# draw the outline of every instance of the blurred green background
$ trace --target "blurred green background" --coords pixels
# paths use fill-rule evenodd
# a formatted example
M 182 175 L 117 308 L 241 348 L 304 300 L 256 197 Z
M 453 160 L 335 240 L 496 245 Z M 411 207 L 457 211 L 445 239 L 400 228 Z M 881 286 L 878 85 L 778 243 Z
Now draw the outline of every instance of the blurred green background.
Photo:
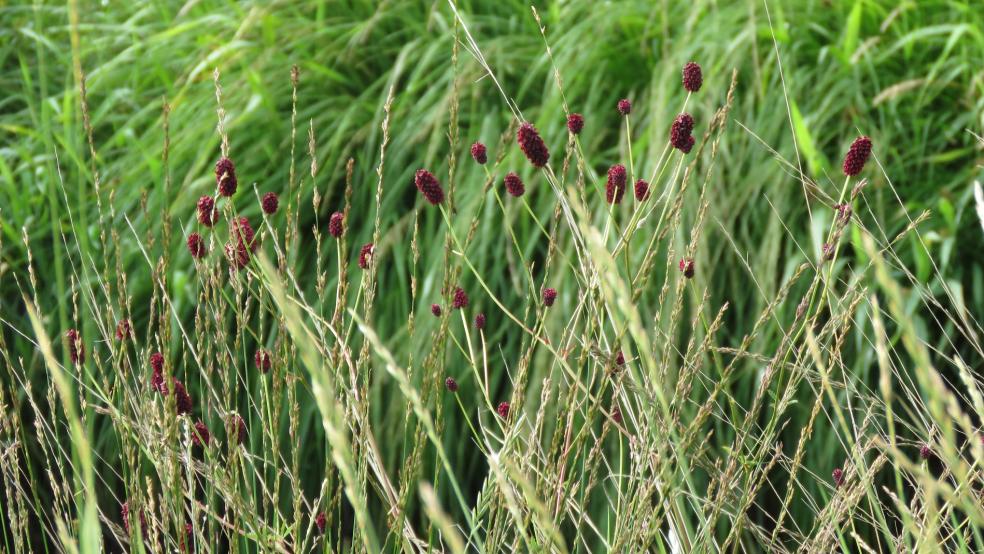
M 126 1 L 80 2 L 76 41 L 65 2 L 0 2 L 0 312 L 5 320 L 27 333 L 19 289 L 26 285 L 27 254 L 21 230 L 29 236 L 49 332 L 57 335 L 72 318 L 69 285 L 81 254 L 60 238 L 74 219 L 82 252 L 97 260 L 103 255 L 72 56 L 86 71 L 99 174 L 112 195 L 113 225 L 121 234 L 136 326 L 144 330 L 150 271 L 122 217 L 127 214 L 153 259 L 166 247 L 174 251 L 171 281 L 180 316 L 192 321 L 191 262 L 184 253 L 182 235 L 194 228 L 194 202 L 213 188 L 212 166 L 219 155 L 212 70 L 221 69 L 231 148 L 241 183 L 236 205 L 249 216 L 259 214 L 252 189 L 286 191 L 290 158 L 290 67 L 299 66 L 297 168 L 309 187 L 306 147 L 309 121 L 316 132 L 322 224 L 341 205 L 345 160 L 356 159 L 351 245 L 369 241 L 375 184 L 383 103 L 391 85 L 395 91 L 382 206 L 383 251 L 376 326 L 392 348 L 405 357 L 406 312 L 423 313 L 439 292 L 444 236 L 436 210 L 421 212 L 420 306 L 409 306 L 409 235 L 417 196 L 409 182 L 418 166 L 447 176 L 449 103 L 452 97 L 453 16 L 446 1 Z M 634 100 L 633 129 L 666 130 L 683 101 L 679 68 L 692 59 L 704 65 L 705 86 L 689 103 L 700 133 L 725 96 L 732 69 L 739 71 L 736 101 L 713 176 L 708 229 L 697 257 L 714 305 L 732 303 L 721 343 L 736 345 L 752 323 L 741 316 L 757 312 L 796 266 L 815 255 L 830 212 L 800 184 L 796 164 L 830 196 L 842 185 L 840 160 L 854 136 L 872 136 L 875 156 L 899 194 L 897 199 L 881 172 L 873 170 L 859 214 L 869 227 L 892 237 L 924 209 L 932 214 L 919 230 L 939 270 L 974 315 L 984 303 L 981 228 L 973 209 L 972 181 L 982 178 L 982 145 L 972 134 L 984 131 L 984 7 L 977 1 L 816 0 L 728 1 L 629 0 L 618 2 L 537 2 L 571 110 L 586 115 L 582 143 L 597 176 L 626 157 L 615 102 L 624 96 Z M 458 6 L 483 54 L 517 105 L 559 154 L 566 137 L 561 97 L 528 2 L 459 0 Z M 507 105 L 470 54 L 460 51 L 459 195 L 480 187 L 485 177 L 467 158 L 467 145 L 481 138 L 498 155 L 498 137 L 511 122 Z M 500 226 L 488 217 L 472 248 L 475 263 L 502 291 L 517 288 L 504 265 L 511 255 Z M 914 240 L 897 247 L 918 281 L 943 296 L 932 263 Z M 665 133 L 636 135 L 635 162 L 648 175 L 665 142 Z M 162 102 L 170 102 L 172 194 L 164 195 Z M 30 345 L 7 324 L 0 331 L 41 380 L 45 370 Z M 488 333 L 506 358 L 520 349 L 493 312 Z M 547 186 L 533 186 L 528 200 L 545 219 L 553 210 L 552 194 Z M 402 404 L 375 403 L 374 422 L 403 421 Z M 160 244 L 160 210 L 168 208 L 177 226 L 170 244 Z M 477 464 L 465 441 L 448 441 L 462 468 Z M 931 343 L 945 339 L 913 304 L 913 314 Z M 754 393 L 755 375 L 738 381 L 734 397 L 747 400 Z M 300 228 L 307 239 L 315 219 L 306 197 Z M 297 276 L 313 284 L 313 259 L 302 257 Z M 827 475 L 830 462 L 821 448 L 809 463 Z M 865 380 L 872 352 L 850 361 Z M 529 226 L 525 249 L 537 250 L 532 222 Z M 396 447 L 383 455 L 397 468 L 401 453 Z M 313 406 L 307 406 L 306 425 L 314 425 Z

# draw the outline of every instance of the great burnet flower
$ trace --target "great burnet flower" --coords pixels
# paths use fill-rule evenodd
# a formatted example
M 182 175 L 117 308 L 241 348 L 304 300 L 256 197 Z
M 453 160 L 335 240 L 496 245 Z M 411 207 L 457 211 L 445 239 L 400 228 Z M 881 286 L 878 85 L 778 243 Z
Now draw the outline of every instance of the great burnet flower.
M 122 341 L 127 339 L 131 337 L 132 333 L 132 328 L 129 319 L 124 318 L 119 320 L 116 330 L 115 334 L 117 339 Z
M 567 121 L 567 126 L 570 133 L 574 135 L 578 135 L 582 131 L 584 123 L 584 119 L 582 115 L 578 113 L 573 113 L 568 116 Z
M 444 194 L 440 184 L 437 179 L 432 173 L 425 169 L 420 169 L 415 172 L 414 182 L 416 187 L 423 195 L 428 202 L 434 205 L 440 204 L 444 198 Z
M 486 317 L 484 313 L 480 313 L 475 316 L 474 323 L 476 330 L 481 330 L 485 328 L 486 322 Z
M 457 287 L 455 290 L 453 295 L 452 306 L 453 309 L 459 309 L 467 306 L 469 301 L 467 294 L 461 287 Z
M 203 257 L 206 253 L 206 246 L 201 234 L 194 232 L 189 235 L 187 241 L 187 248 L 192 257 L 197 259 Z
M 255 232 L 246 217 L 239 217 L 233 219 L 230 231 L 230 241 L 226 244 L 225 249 L 226 255 L 231 265 L 237 269 L 241 269 L 247 266 L 251 258 L 251 254 L 256 251 L 258 244 L 255 236 Z
M 671 145 L 675 148 L 688 152 L 693 145 L 692 133 L 694 125 L 693 117 L 688 113 L 681 113 L 675 119 L 671 127 L 670 136 Z
M 611 412 L 611 416 L 612 420 L 619 424 L 623 423 L 622 422 L 622 415 L 619 407 L 617 405 L 612 408 Z
M 553 305 L 557 297 L 557 290 L 554 288 L 545 288 L 542 292 L 543 302 L 545 306 L 549 307 Z
M 257 349 L 254 355 L 254 361 L 257 369 L 258 369 L 264 373 L 268 373 L 272 365 L 272 357 L 270 351 L 263 349 Z
M 621 202 L 624 195 L 627 178 L 626 168 L 621 164 L 614 164 L 608 171 L 608 175 L 606 185 L 606 201 L 610 204 L 617 204 Z
M 194 428 L 192 432 L 192 441 L 194 446 L 208 446 L 210 443 L 211 437 L 207 427 L 203 421 L 199 420 L 194 424 Z
M 456 392 L 458 389 L 458 385 L 456 381 L 452 376 L 448 376 L 445 381 L 445 385 L 447 390 L 451 392 Z
M 217 185 L 220 194 L 228 197 L 233 195 L 237 189 L 237 179 L 233 162 L 228 157 L 222 157 L 216 164 L 215 169 L 215 173 Z
M 261 207 L 264 213 L 271 215 L 276 213 L 279 206 L 279 202 L 277 194 L 273 192 L 268 192 L 261 197 Z
M 232 414 L 230 424 L 232 431 L 235 435 L 238 444 L 240 445 L 244 444 L 247 438 L 247 431 L 245 423 L 242 417 L 237 414 Z
M 871 153 L 872 145 L 871 139 L 866 136 L 861 136 L 854 140 L 850 147 L 848 152 L 845 157 L 843 164 L 843 171 L 846 176 L 854 176 L 859 174 L 862 170 Z
M 834 483 L 835 487 L 841 487 L 844 482 L 844 471 L 840 468 L 835 468 L 832 473 L 832 479 Z
M 698 92 L 702 85 L 702 71 L 700 65 L 692 61 L 684 64 L 682 71 L 682 81 L 685 89 L 690 92 Z
M 175 402 L 176 414 L 181 415 L 191 413 L 193 406 L 192 398 L 182 383 L 176 379 L 172 379 L 172 383 L 174 387 L 175 397 Z
M 323 512 L 319 512 L 315 518 L 315 524 L 318 530 L 318 534 L 322 535 L 325 533 L 327 521 L 326 514 Z
M 632 106 L 630 99 L 625 98 L 618 101 L 617 105 L 617 109 L 620 114 L 624 116 L 630 114 Z
M 216 220 L 216 214 L 214 199 L 210 195 L 205 195 L 200 197 L 197 203 L 197 216 L 199 223 L 206 227 L 212 227 Z
M 343 233 L 343 214 L 340 212 L 334 212 L 330 217 L 328 227 L 329 234 L 338 239 Z
M 525 187 L 524 184 L 518 175 L 514 172 L 508 172 L 504 178 L 504 186 L 509 194 L 515 197 L 519 197 L 523 195 L 525 191 Z
M 642 201 L 648 198 L 649 192 L 649 183 L 642 179 L 638 179 L 635 184 L 634 189 L 635 196 L 638 201 Z
M 75 329 L 70 329 L 65 333 L 65 337 L 70 360 L 73 364 L 78 365 L 85 362 L 85 348 L 82 342 L 80 333 Z
M 129 502 L 124 502 L 121 507 L 121 517 L 125 530 L 128 535 L 131 533 L 130 517 L 131 513 Z M 141 532 L 142 536 L 146 534 L 146 520 L 143 512 L 141 509 L 138 513 L 138 518 L 140 522 Z
M 533 166 L 537 168 L 541 168 L 547 164 L 549 159 L 549 152 L 544 142 L 533 125 L 527 122 L 522 124 L 517 132 L 517 141 L 521 149 Z
M 693 278 L 695 271 L 695 263 L 693 259 L 689 258 L 681 258 L 679 265 L 679 269 L 687 279 Z
M 926 460 L 930 458 L 932 454 L 931 448 L 929 444 L 923 443 L 920 447 L 919 454 L 921 459 Z
M 476 142 L 472 144 L 470 152 L 473 159 L 479 164 L 483 165 L 487 163 L 487 148 L 482 142 Z
M 374 251 L 374 247 L 373 243 L 366 243 L 361 247 L 358 262 L 359 267 L 363 269 L 368 269 L 371 262 Z
M 434 316 L 439 317 L 442 315 L 442 308 L 440 304 L 431 304 L 431 312 Z
M 508 419 L 510 408 L 510 404 L 507 402 L 501 402 L 498 406 L 496 411 L 500 417 L 504 419 Z

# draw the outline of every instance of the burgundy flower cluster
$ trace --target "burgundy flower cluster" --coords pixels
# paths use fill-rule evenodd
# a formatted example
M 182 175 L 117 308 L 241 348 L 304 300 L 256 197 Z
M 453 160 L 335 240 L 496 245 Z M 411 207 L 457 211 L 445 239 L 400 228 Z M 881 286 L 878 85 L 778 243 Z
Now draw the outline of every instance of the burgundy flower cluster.
M 614 164 L 608 171 L 606 186 L 606 200 L 608 204 L 619 204 L 622 200 L 625 191 L 627 179 L 627 174 L 625 166 L 621 164 Z
M 517 132 L 517 141 L 522 151 L 530 162 L 536 168 L 542 168 L 549 162 L 549 152 L 543 140 L 533 125 L 527 122 L 521 125 Z
M 695 143 L 692 133 L 694 126 L 694 119 L 690 114 L 685 112 L 676 117 L 671 127 L 670 138 L 671 145 L 686 154 L 690 152 Z
M 425 169 L 420 169 L 415 172 L 414 182 L 416 187 L 423 195 L 427 201 L 433 205 L 437 205 L 443 202 L 444 197 L 444 193 L 438 180 L 432 173 Z
M 848 152 L 845 157 L 843 164 L 843 171 L 846 176 L 856 176 L 862 171 L 871 153 L 872 147 L 872 143 L 870 138 L 866 136 L 861 136 L 854 140 L 850 147 Z

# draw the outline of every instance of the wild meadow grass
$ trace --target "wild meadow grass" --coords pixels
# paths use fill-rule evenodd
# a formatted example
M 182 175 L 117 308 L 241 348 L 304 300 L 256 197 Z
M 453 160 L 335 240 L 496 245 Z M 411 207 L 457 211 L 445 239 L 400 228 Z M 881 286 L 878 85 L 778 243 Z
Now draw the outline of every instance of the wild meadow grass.
M 115 10 L 89 11 L 76 3 L 3 6 L 2 130 L 9 139 L 0 152 L 0 471 L 0 543 L 6 551 L 462 552 L 977 551 L 984 547 L 981 460 L 984 448 L 979 307 L 984 291 L 979 266 L 965 261 L 982 241 L 970 183 L 980 175 L 982 13 L 972 3 L 808 2 L 723 2 L 594 4 L 351 2 L 138 3 Z

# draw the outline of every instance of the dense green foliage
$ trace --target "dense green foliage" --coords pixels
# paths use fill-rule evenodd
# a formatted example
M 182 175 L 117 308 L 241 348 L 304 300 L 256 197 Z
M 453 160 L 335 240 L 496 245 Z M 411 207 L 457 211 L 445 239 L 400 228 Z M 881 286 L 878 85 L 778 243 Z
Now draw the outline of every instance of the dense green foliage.
M 48 375 L 23 299 L 36 294 L 44 329 L 55 340 L 75 325 L 89 338 L 103 334 L 77 290 L 117 282 L 117 267 L 124 273 L 138 343 L 155 328 L 154 265 L 168 252 L 166 276 L 175 322 L 192 329 L 199 305 L 196 271 L 183 240 L 195 227 L 194 202 L 214 189 L 213 165 L 220 155 L 213 70 L 220 70 L 229 146 L 241 180 L 236 209 L 257 221 L 260 211 L 253 191 L 275 190 L 299 212 L 300 249 L 288 258 L 308 304 L 332 315 L 335 275 L 322 299 L 315 293 L 318 266 L 311 230 L 343 205 L 346 160 L 354 159 L 348 253 L 372 239 L 385 100 L 392 89 L 376 257 L 380 262 L 373 320 L 368 323 L 400 362 L 425 360 L 442 321 L 429 316 L 429 304 L 441 302 L 447 235 L 441 211 L 426 208 L 411 183 L 414 170 L 427 166 L 446 183 L 454 155 L 453 187 L 462 214 L 482 207 L 468 257 L 491 291 L 487 296 L 471 271 L 460 273 L 475 309 L 487 312 L 486 342 L 497 371 L 490 376 L 493 400 L 513 395 L 509 374 L 530 344 L 489 298 L 502 298 L 520 316 L 536 295 L 525 285 L 524 264 L 532 263 L 536 284 L 543 280 L 547 246 L 542 231 L 525 210 L 507 210 L 515 246 L 494 201 L 482 202 L 486 173 L 467 157 L 471 141 L 488 143 L 491 160 L 504 153 L 503 171 L 525 163 L 510 136 L 504 149 L 498 138 L 514 124 L 507 102 L 472 54 L 448 3 L 394 0 L 203 2 L 109 2 L 110 7 L 81 6 L 73 26 L 71 4 L 0 2 L 0 333 L 3 339 L 0 382 L 29 422 L 21 378 L 47 391 Z M 978 253 L 984 245 L 970 183 L 982 177 L 980 132 L 984 127 L 984 9 L 971 1 L 678 1 L 558 2 L 537 7 L 564 87 L 561 94 L 539 29 L 527 2 L 461 0 L 457 6 L 483 56 L 514 105 L 541 130 L 559 166 L 567 139 L 564 104 L 585 115 L 586 188 L 602 186 L 609 165 L 629 162 L 624 124 L 613 107 L 620 97 L 632 98 L 632 153 L 638 174 L 655 170 L 671 121 L 685 100 L 678 73 L 686 60 L 704 65 L 704 88 L 687 104 L 703 134 L 737 70 L 735 99 L 706 187 L 712 194 L 695 257 L 708 322 L 728 303 L 716 344 L 737 349 L 761 312 L 803 263 L 815 261 L 832 219 L 828 200 L 844 185 L 839 163 L 849 143 L 860 134 L 872 136 L 877 162 L 855 212 L 879 244 L 889 243 L 926 209 L 931 215 L 895 246 L 887 269 L 907 295 L 903 314 L 939 364 L 960 353 L 973 371 L 982 369 L 978 346 L 942 314 L 965 314 L 984 304 L 984 278 Z M 369 415 L 384 464 L 395 480 L 417 436 L 407 429 L 409 403 L 379 363 L 369 390 Z M 489 468 L 455 402 L 438 396 L 443 442 L 467 498 L 483 487 Z M 825 408 L 804 457 L 804 494 L 825 498 L 827 476 L 847 458 L 840 423 Z M 124 453 L 95 403 L 86 422 L 102 483 L 98 506 L 116 523 L 125 484 L 109 470 Z M 877 392 L 880 380 L 870 312 L 860 309 L 839 355 L 845 381 Z M 318 407 L 305 388 L 299 413 L 302 485 L 309 499 L 317 498 L 329 460 Z M 857 228 L 842 240 L 838 282 L 858 286 L 874 263 Z M 820 385 L 800 389 L 775 438 L 791 457 Z M 539 384 L 553 370 L 551 355 L 540 349 L 531 360 L 527 409 L 551 422 L 566 417 L 563 403 L 539 406 Z M 766 364 L 751 358 L 741 362 L 728 388 L 735 406 L 752 406 Z M 775 470 L 747 516 L 767 530 L 785 492 L 786 469 Z M 775 311 L 782 322 L 759 333 L 748 350 L 768 356 L 780 348 L 799 301 L 788 300 Z M 547 182 L 526 171 L 530 212 L 549 226 L 557 199 Z M 726 456 L 738 430 L 734 421 L 719 424 L 704 446 L 708 458 Z M 577 304 L 575 276 L 557 261 L 546 277 L 567 305 Z M 75 63 L 84 71 L 96 158 L 89 154 Z M 817 515 L 808 500 L 792 502 L 790 516 L 807 536 Z M 187 374 L 194 363 L 173 331 L 159 349 L 175 352 L 174 364 Z M 437 487 L 439 502 L 457 522 L 463 517 L 447 484 Z M 291 143 L 291 65 L 299 67 L 295 139 Z M 662 269 L 638 305 L 658 312 Z M 460 397 L 470 411 L 482 406 L 473 380 L 464 379 Z M 370 492 L 370 511 L 384 543 L 385 511 Z M 433 482 L 441 462 L 428 450 L 420 479 Z M 696 219 L 697 186 L 688 196 L 683 228 Z M 450 347 L 445 362 L 450 371 L 467 363 L 463 352 Z M 314 129 L 318 173 L 311 180 L 308 129 Z M 677 228 L 666 242 L 679 253 L 691 237 Z M 168 160 L 164 163 L 163 103 L 170 105 Z M 898 431 L 910 445 L 929 436 L 930 423 L 922 435 L 912 427 Z M 888 321 L 889 342 L 901 348 L 904 326 Z M 408 506 L 414 526 L 429 520 L 417 499 Z M 607 215 L 595 195 L 591 222 L 604 229 Z M 675 324 L 689 329 L 699 292 Z M 37 480 L 46 463 L 35 454 L 28 462 Z M 329 268 L 337 263 L 333 243 L 320 257 Z M 252 366 L 252 353 L 244 345 L 235 364 Z M 287 198 L 290 181 L 301 183 L 299 203 Z M 449 141 L 449 119 L 457 109 L 457 136 Z M 694 480 L 707 482 L 711 467 L 695 469 Z M 28 275 L 29 255 L 38 278 L 35 294 Z M 601 552 L 600 543 L 587 541 L 572 547 Z M 692 337 L 670 335 L 681 352 Z M 869 540 L 879 533 L 860 524 L 856 531 Z M 583 509 L 606 514 L 597 498 Z M 93 167 L 104 188 L 96 202 Z M 268 342 L 260 328 L 247 342 Z M 896 489 L 888 472 L 876 482 Z M 56 343 L 55 354 L 68 366 L 67 354 Z M 320 196 L 317 215 L 311 208 L 314 189 Z M 452 62 L 456 33 L 463 42 Z M 770 425 L 768 410 L 755 425 Z M 411 337 L 407 314 L 417 317 Z M 459 237 L 471 222 L 457 223 Z M 258 379 L 242 386 L 263 389 Z

